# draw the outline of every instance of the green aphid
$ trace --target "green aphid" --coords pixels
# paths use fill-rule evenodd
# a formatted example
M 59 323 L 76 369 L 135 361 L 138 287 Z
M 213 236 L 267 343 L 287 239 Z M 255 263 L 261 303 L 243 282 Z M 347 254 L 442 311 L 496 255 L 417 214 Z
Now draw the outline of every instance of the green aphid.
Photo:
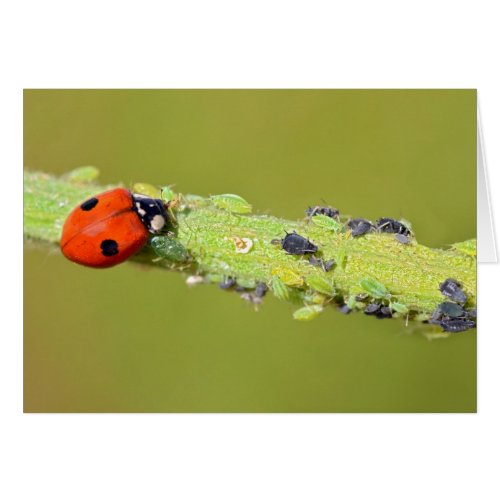
M 272 270 L 272 275 L 278 277 L 285 284 L 289 286 L 296 287 L 301 287 L 304 283 L 304 279 L 299 275 L 293 271 L 287 268 L 279 267 Z
M 477 246 L 475 238 L 470 240 L 467 240 L 463 242 L 453 244 L 452 247 L 453 248 L 459 252 L 468 255 L 472 257 L 476 257 L 477 253 Z
M 335 261 L 338 268 L 343 269 L 345 268 L 345 265 L 347 261 L 347 257 L 346 253 L 344 249 L 339 249 L 334 256 Z
M 64 176 L 70 181 L 77 183 L 90 183 L 96 180 L 100 173 L 99 169 L 93 166 L 83 166 L 74 169 Z
M 219 208 L 226 210 L 232 213 L 241 214 L 246 214 L 252 212 L 252 206 L 245 200 L 241 197 L 237 195 L 233 194 L 222 194 L 220 195 L 216 195 L 210 196 L 211 201 Z
M 299 309 L 294 312 L 293 315 L 294 319 L 302 321 L 308 321 L 313 319 L 317 316 L 323 311 L 323 307 L 320 305 L 310 305 Z
M 226 277 L 224 275 L 218 274 L 210 274 L 210 273 L 204 276 L 207 282 L 212 283 L 221 284 L 219 283 L 223 282 Z
M 423 312 L 416 314 L 413 318 L 415 321 L 419 322 L 428 321 L 431 317 L 431 315 L 427 313 Z
M 346 304 L 348 307 L 348 308 L 352 310 L 355 309 L 357 303 L 356 296 L 354 295 L 350 295 L 352 296 L 349 296 L 347 301 Z
M 407 314 L 409 311 L 408 307 L 406 305 L 396 302 L 391 302 L 390 305 L 391 309 L 396 312 L 402 314 Z
M 309 304 L 324 305 L 327 299 L 324 294 L 318 293 L 311 293 L 313 294 L 308 294 L 304 296 L 303 300 L 307 303 Z
M 149 197 L 149 198 L 158 199 L 160 195 L 159 189 L 155 186 L 151 184 L 142 182 L 138 182 L 133 184 L 132 189 L 133 192 L 139 194 Z
M 190 194 L 186 194 L 182 196 L 184 197 L 183 198 L 187 203 L 191 204 L 202 205 L 206 205 L 208 200 L 207 199 L 202 197 L 202 196 Z
M 334 295 L 335 291 L 332 281 L 322 276 L 318 275 L 310 275 L 306 280 L 307 284 L 314 290 L 323 294 L 330 296 Z
M 176 196 L 176 193 L 172 190 L 170 186 L 165 186 L 161 188 L 161 199 L 166 203 L 170 203 L 175 200 Z
M 372 297 L 380 299 L 384 298 L 388 298 L 389 294 L 385 286 L 381 283 L 375 279 L 370 277 L 368 278 L 364 278 L 360 280 L 360 285 L 362 289 Z
M 289 289 L 281 279 L 277 276 L 273 276 L 271 283 L 271 288 L 274 294 L 278 299 L 287 301 L 290 297 Z
M 177 240 L 163 235 L 159 235 L 151 238 L 150 244 L 154 251 L 158 256 L 174 262 L 180 263 L 189 260 L 189 255 L 185 247 Z
M 336 233 L 341 232 L 344 228 L 343 224 L 338 221 L 337 220 L 322 214 L 318 214 L 311 218 L 311 220 L 315 225 L 324 229 L 333 231 Z

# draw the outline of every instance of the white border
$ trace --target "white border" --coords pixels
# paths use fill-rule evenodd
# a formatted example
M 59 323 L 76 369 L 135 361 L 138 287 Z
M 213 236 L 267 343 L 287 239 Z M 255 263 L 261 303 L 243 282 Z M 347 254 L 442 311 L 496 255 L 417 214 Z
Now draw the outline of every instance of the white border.
M 492 197 L 499 192 L 500 128 L 500 84 L 497 67 L 499 35 L 495 2 L 420 1 L 415 3 L 397 1 L 311 2 L 256 0 L 252 2 L 109 2 L 89 0 L 85 2 L 12 2 L 2 9 L 2 67 L 1 118 L 3 195 L 2 200 L 2 313 L 0 375 L 2 383 L 0 444 L 3 499 L 190 498 L 380 498 L 389 499 L 498 498 L 497 456 L 500 446 L 498 393 L 500 338 L 496 331 L 499 266 L 479 267 L 479 415 L 473 415 L 105 415 L 21 415 L 22 368 L 21 215 L 22 87 L 333 87 L 338 88 L 389 87 L 461 87 L 479 89 Z

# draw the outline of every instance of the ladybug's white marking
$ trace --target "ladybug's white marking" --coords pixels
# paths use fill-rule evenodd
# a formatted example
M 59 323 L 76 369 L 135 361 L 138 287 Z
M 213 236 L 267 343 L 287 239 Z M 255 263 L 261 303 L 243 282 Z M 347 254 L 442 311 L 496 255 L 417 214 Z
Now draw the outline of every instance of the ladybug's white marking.
M 165 218 L 161 215 L 155 215 L 151 220 L 150 224 L 151 228 L 155 231 L 159 231 L 160 230 L 164 227 L 165 223 Z
M 146 212 L 142 207 L 141 209 L 141 204 L 138 202 L 136 202 L 136 205 L 138 213 L 142 216 L 143 216 L 147 213 Z

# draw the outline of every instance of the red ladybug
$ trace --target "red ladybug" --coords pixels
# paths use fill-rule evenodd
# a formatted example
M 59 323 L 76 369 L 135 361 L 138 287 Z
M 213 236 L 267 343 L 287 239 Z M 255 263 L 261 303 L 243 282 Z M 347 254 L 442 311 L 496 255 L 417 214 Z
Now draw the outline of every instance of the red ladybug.
M 64 223 L 60 245 L 63 253 L 68 259 L 79 264 L 96 268 L 104 268 L 113 266 L 122 262 L 142 248 L 147 242 L 149 233 L 160 233 L 168 218 L 162 200 L 149 198 L 143 195 L 133 194 L 124 188 L 117 188 L 98 195 L 87 200 L 73 210 Z

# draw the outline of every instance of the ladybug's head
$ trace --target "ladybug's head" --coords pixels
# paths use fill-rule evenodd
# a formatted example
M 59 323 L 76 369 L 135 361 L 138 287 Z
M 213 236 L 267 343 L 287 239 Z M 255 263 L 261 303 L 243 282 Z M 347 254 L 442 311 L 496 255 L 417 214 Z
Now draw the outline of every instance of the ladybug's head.
M 164 202 L 159 199 L 150 198 L 146 196 L 138 194 L 132 194 L 133 202 L 133 209 L 134 209 L 149 232 L 156 234 L 161 232 L 165 225 L 168 219 Z

